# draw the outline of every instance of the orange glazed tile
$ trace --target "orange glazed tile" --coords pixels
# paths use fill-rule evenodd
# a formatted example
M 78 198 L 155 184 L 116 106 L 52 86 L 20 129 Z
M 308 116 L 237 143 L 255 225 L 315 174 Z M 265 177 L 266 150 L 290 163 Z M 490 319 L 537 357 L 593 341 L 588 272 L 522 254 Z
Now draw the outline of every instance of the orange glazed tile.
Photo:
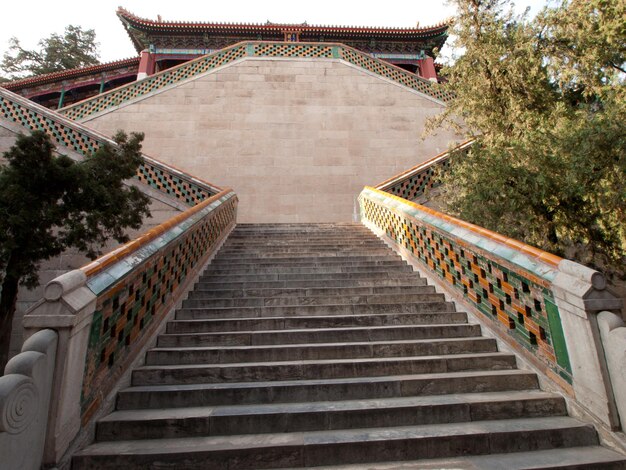
M 539 256 L 540 260 L 549 264 L 556 266 L 564 259 L 560 257 L 551 253 L 543 251 Z
M 497 319 L 508 328 L 509 326 L 509 319 L 508 315 L 504 314 L 502 311 L 498 310 L 498 312 Z

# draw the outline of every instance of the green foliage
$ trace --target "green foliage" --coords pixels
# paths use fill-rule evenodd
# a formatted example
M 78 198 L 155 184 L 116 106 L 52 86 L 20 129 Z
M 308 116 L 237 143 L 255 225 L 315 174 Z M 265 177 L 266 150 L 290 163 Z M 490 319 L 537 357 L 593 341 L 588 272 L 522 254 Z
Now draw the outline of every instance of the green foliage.
M 39 50 L 33 50 L 23 49 L 18 38 L 12 37 L 9 42 L 9 51 L 5 54 L 1 66 L 8 79 L 16 79 L 70 69 L 99 64 L 99 58 L 98 45 L 95 40 L 95 30 L 84 30 L 79 26 L 67 26 L 63 35 L 54 34 L 39 41 Z
M 453 32 L 456 46 L 465 52 L 445 72 L 457 98 L 443 115 L 430 123 L 431 129 L 446 122 L 458 127 L 458 116 L 462 118 L 465 131 L 477 140 L 467 158 L 458 159 L 445 180 L 443 197 L 446 209 L 464 219 L 547 250 L 599 268 L 611 275 L 623 276 L 626 253 L 626 106 L 622 69 L 626 56 L 625 2 L 618 0 L 564 0 L 559 7 L 546 9 L 535 19 L 514 15 L 505 1 L 455 0 L 459 13 Z
M 8 355 L 10 333 L 19 283 L 31 288 L 38 284 L 38 262 L 57 256 L 70 247 L 78 248 L 92 259 L 96 257 L 105 241 L 112 238 L 121 243 L 129 240 L 123 230 L 140 228 L 144 216 L 149 216 L 149 198 L 133 186 L 125 186 L 124 181 L 133 177 L 141 160 L 140 152 L 143 134 L 131 134 L 130 138 L 120 131 L 114 138 L 118 146 L 105 145 L 94 154 L 77 163 L 66 156 L 54 156 L 54 147 L 46 134 L 36 130 L 29 136 L 19 135 L 15 144 L 4 156 L 7 164 L 0 166 L 0 271 L 2 275 L 2 286 L 0 298 L 0 367 L 4 368 Z
M 37 271 L 39 261 L 56 256 L 69 247 L 75 247 L 86 253 L 92 259 L 96 257 L 102 244 L 110 237 L 122 243 L 129 239 L 123 231 L 127 228 L 139 229 L 144 216 L 149 215 L 148 204 L 150 199 L 133 186 L 125 186 L 124 181 L 133 177 L 141 160 L 140 151 L 143 134 L 132 134 L 129 139 L 122 131 L 114 137 L 119 146 L 105 145 L 94 154 L 77 163 L 65 156 L 53 156 L 53 144 L 43 132 L 36 131 L 30 136 L 19 136 L 14 146 L 3 155 L 9 164 L 0 167 L 0 269 L 4 271 L 5 277 L 12 277 L 31 287 L 38 283 Z

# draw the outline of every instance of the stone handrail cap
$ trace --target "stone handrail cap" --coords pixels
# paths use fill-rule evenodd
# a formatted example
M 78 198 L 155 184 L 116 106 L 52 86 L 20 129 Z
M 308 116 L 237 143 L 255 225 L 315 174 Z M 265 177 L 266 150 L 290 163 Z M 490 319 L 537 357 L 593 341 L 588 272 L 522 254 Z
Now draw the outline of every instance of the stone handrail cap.
M 559 263 L 558 267 L 560 271 L 573 277 L 584 281 L 592 285 L 596 290 L 604 290 L 606 287 L 606 280 L 603 274 L 597 271 L 570 260 L 563 260 Z
M 46 300 L 53 301 L 59 300 L 63 295 L 76 289 L 86 284 L 87 277 L 83 271 L 79 270 L 74 270 L 63 274 L 54 279 L 47 284 L 44 290 L 44 296 Z

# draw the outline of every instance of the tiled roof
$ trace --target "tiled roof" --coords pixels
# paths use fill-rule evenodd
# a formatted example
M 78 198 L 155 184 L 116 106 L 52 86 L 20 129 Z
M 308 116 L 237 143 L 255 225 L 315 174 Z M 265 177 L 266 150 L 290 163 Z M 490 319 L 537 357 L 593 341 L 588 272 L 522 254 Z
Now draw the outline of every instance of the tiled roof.
M 19 89 L 57 82 L 64 80 L 73 79 L 102 72 L 110 71 L 139 64 L 140 58 L 134 57 L 92 66 L 65 70 L 57 72 L 30 77 L 5 83 L 0 86 L 6 89 L 14 91 Z
M 429 38 L 445 34 L 449 26 L 448 20 L 434 26 L 422 27 L 408 27 L 404 28 L 320 25 L 271 23 L 271 21 L 264 24 L 244 23 L 195 22 L 151 20 L 137 16 L 120 6 L 117 11 L 118 16 L 127 28 L 132 28 L 155 33 L 174 32 L 190 32 L 258 34 L 295 30 L 305 33 L 324 35 L 329 36 L 328 40 L 332 40 L 333 35 L 361 36 L 396 37 L 407 39 Z M 129 31 L 135 45 L 139 47 L 138 39 Z

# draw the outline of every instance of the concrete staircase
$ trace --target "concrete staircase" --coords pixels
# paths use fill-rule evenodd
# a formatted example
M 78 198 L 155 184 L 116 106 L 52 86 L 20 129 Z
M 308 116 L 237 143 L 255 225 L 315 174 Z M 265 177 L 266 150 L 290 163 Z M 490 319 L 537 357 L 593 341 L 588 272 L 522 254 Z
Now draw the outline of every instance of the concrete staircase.
M 480 326 L 467 323 L 467 318 L 364 227 L 352 224 L 304 225 L 239 225 L 195 287 L 146 358 L 146 365 L 133 371 L 132 385 L 119 393 L 116 410 L 97 424 L 96 442 L 73 457 L 74 469 L 124 468 L 247 469 L 319 467 L 354 469 L 464 468 L 483 469 L 570 468 L 626 468 L 622 456 L 599 446 L 595 428 L 568 417 L 562 397 L 539 390 L 535 374 L 517 369 L 514 355 L 498 352 L 495 341 L 481 336 Z

